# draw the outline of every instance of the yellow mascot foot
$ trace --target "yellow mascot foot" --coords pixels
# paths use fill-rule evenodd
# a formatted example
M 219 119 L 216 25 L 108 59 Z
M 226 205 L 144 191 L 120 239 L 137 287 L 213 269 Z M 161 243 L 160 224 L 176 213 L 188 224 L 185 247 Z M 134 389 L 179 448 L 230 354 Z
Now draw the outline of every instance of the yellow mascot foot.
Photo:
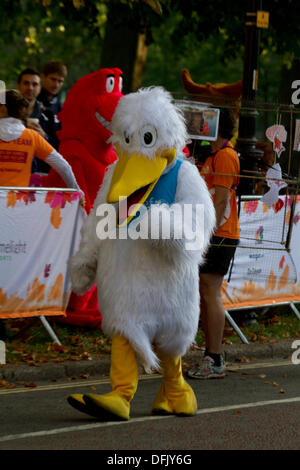
M 67 399 L 68 403 L 74 408 L 79 411 L 94 417 L 98 417 L 97 416 L 89 407 L 85 402 L 82 394 L 71 394 Z
M 112 391 L 106 394 L 96 395 L 98 394 L 75 394 L 68 397 L 69 404 L 78 410 L 102 420 L 103 421 L 129 420 L 130 416 L 130 403 L 136 390 L 138 381 L 138 364 L 136 358 L 135 353 L 128 340 L 120 335 L 115 335 L 112 339 L 110 376 L 111 381 Z
M 83 400 L 90 411 L 93 415 L 106 421 L 119 420 L 129 420 L 130 405 L 128 401 L 124 398 L 115 392 L 111 392 L 103 395 L 89 394 L 83 395 Z
M 174 414 L 180 416 L 192 416 L 196 414 L 197 408 L 197 401 L 194 393 L 191 387 L 184 381 L 180 388 L 174 387 L 168 387 L 167 392 L 165 383 L 162 383 L 157 395 L 153 404 L 152 410 L 153 414 L 165 415 L 166 414 Z
M 164 384 L 162 384 L 157 394 L 153 404 L 152 411 L 153 414 L 162 415 L 167 415 L 174 414 L 171 406 L 168 400 L 165 395 L 164 390 Z
M 184 379 L 182 374 L 181 359 L 180 357 L 174 357 L 167 354 L 160 350 L 158 356 L 161 361 L 163 376 L 163 381 L 153 404 L 152 411 L 155 414 L 174 414 L 180 416 L 194 416 L 197 410 L 197 401 L 193 390 L 190 386 Z

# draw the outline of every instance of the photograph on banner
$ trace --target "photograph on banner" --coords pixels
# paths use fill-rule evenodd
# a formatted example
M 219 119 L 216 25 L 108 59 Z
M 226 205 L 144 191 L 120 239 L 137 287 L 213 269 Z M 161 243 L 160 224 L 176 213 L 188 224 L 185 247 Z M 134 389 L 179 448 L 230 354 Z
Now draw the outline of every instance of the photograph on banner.
M 219 122 L 219 118 L 220 110 L 216 108 L 212 108 L 204 104 L 186 100 L 176 100 L 175 103 L 178 108 L 183 112 L 184 117 L 186 120 L 187 128 L 189 136 L 192 139 L 215 141 L 217 139 Z

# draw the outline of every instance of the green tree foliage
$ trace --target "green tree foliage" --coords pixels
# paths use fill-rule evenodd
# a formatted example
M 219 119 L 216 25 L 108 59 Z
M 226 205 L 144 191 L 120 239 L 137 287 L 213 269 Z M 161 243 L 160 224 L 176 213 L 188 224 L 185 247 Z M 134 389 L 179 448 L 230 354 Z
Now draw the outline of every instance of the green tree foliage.
M 213 2 L 198 0 L 174 0 L 171 2 L 172 12 L 176 11 L 182 13 L 182 19 L 173 33 L 175 39 L 192 33 L 197 43 L 205 41 L 210 34 L 216 34 L 222 31 L 226 36 L 226 44 L 224 50 L 226 56 L 234 57 L 238 52 L 238 46 L 244 43 L 244 31 L 245 15 L 249 1 L 239 2 L 235 0 L 215 0 Z M 270 50 L 276 51 L 279 55 L 284 56 L 284 61 L 287 63 L 295 58 L 300 58 L 300 25 L 299 21 L 300 9 L 300 3 L 296 0 L 262 0 L 262 10 L 270 12 L 270 19 L 269 28 L 263 31 L 261 39 L 261 47 Z M 181 48 L 181 40 L 176 43 Z
M 172 13 L 165 16 L 164 20 L 161 25 L 152 28 L 153 42 L 149 48 L 143 84 L 162 84 L 171 90 L 179 93 L 183 92 L 180 76 L 180 71 L 185 67 L 189 70 L 194 81 L 198 83 L 234 82 L 242 77 L 243 71 L 245 32 L 245 22 L 247 2 L 225 1 L 203 2 L 199 0 L 192 1 L 174 0 L 172 4 Z M 270 12 L 269 29 L 261 29 L 258 88 L 257 99 L 261 102 L 268 102 L 276 105 L 280 103 L 291 104 L 291 85 L 292 81 L 300 78 L 299 67 L 300 59 L 300 24 L 298 20 L 300 12 L 300 4 L 295 0 L 290 0 L 286 2 L 275 0 L 263 0 L 263 10 Z M 262 122 L 261 129 L 265 129 L 267 125 L 275 122 L 277 116 L 269 113 L 261 118 Z
M 50 60 L 61 60 L 68 66 L 69 74 L 66 83 L 67 87 L 72 85 L 77 78 L 98 68 L 99 64 L 101 38 L 104 34 L 104 28 L 106 21 L 106 6 L 101 2 L 91 2 L 85 8 L 84 16 L 79 9 L 74 8 L 73 1 L 69 0 L 63 2 L 55 0 L 51 2 L 34 0 L 1 0 L 0 7 L 0 48 L 1 52 L 0 71 L 0 78 L 6 82 L 8 87 L 15 86 L 17 74 L 24 68 L 30 66 L 41 70 L 44 64 Z
M 234 0 L 159 0 L 0 0 L 0 45 L 1 51 L 0 78 L 6 81 L 9 86 L 14 86 L 17 74 L 26 66 L 34 66 L 40 69 L 45 62 L 52 59 L 60 59 L 68 66 L 69 74 L 66 85 L 71 86 L 76 79 L 100 67 L 105 59 L 109 58 L 114 66 L 122 66 L 119 62 L 124 54 L 118 54 L 126 42 L 126 37 L 117 37 L 117 30 L 121 26 L 133 29 L 139 34 L 145 34 L 148 56 L 142 85 L 159 83 L 174 91 L 182 92 L 180 70 L 184 67 L 189 69 L 194 80 L 201 83 L 207 81 L 216 82 L 220 81 L 229 82 L 241 78 L 243 61 L 246 2 L 238 2 Z M 278 100 L 278 93 L 280 69 L 286 70 L 292 69 L 295 59 L 300 58 L 300 3 L 296 0 L 263 0 L 263 9 L 270 12 L 270 27 L 261 31 L 261 46 L 259 92 L 262 100 Z M 105 40 L 105 31 L 109 31 L 118 38 L 113 43 Z M 107 18 L 109 18 L 109 28 L 107 28 Z
M 236 52 L 234 56 L 225 56 L 224 51 L 226 46 L 227 38 L 226 33 L 222 30 L 214 34 L 207 34 L 206 38 L 202 41 L 196 37 L 193 31 L 187 31 L 185 35 L 179 34 L 180 25 L 184 19 L 181 12 L 176 12 L 170 16 L 158 27 L 152 29 L 153 41 L 149 47 L 146 67 L 143 82 L 144 86 L 155 84 L 163 85 L 173 92 L 178 93 L 182 93 L 183 89 L 180 76 L 182 68 L 187 68 L 195 82 L 200 83 L 212 82 L 210 83 L 223 82 L 230 83 L 241 79 L 243 70 L 242 43 L 236 48 Z M 176 44 L 180 41 L 180 45 Z

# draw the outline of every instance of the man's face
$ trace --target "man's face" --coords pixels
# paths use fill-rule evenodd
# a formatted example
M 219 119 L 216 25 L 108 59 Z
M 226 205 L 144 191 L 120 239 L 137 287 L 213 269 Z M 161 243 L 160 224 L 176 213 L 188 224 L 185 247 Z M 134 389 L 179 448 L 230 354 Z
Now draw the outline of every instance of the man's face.
M 58 94 L 64 82 L 64 77 L 56 73 L 52 73 L 48 75 L 46 75 L 42 74 L 42 81 L 43 87 L 47 92 L 49 95 L 54 96 Z
M 36 98 L 39 94 L 41 90 L 41 81 L 39 76 L 37 75 L 32 75 L 26 74 L 22 76 L 20 83 L 17 84 L 19 90 L 24 97 L 30 101 L 32 101 L 36 99 Z

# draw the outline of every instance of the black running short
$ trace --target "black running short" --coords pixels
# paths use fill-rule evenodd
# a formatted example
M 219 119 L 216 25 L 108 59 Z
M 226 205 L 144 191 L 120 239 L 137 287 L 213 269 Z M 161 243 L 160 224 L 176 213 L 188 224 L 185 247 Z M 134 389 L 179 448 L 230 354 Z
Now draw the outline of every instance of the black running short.
M 234 256 L 237 244 L 238 244 L 239 240 L 214 236 L 213 236 L 211 240 L 211 244 L 206 254 L 204 262 L 199 268 L 199 273 L 202 274 L 215 273 L 220 274 L 224 276 L 228 271 L 230 263 Z

